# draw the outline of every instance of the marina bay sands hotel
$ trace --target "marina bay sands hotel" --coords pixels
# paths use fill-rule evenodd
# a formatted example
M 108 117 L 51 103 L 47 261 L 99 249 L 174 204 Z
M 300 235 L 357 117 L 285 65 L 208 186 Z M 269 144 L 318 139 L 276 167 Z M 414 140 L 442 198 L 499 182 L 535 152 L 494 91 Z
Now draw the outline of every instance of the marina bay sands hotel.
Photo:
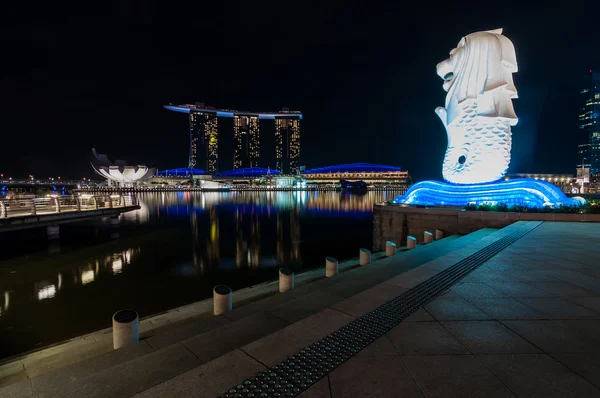
M 218 170 L 219 146 L 217 121 L 219 117 L 232 118 L 234 139 L 233 152 L 233 163 L 234 169 L 258 167 L 260 162 L 260 137 L 259 120 L 264 119 L 274 120 L 275 138 L 275 167 L 281 174 L 297 174 L 300 166 L 300 122 L 302 114 L 296 111 L 289 111 L 286 107 L 278 112 L 262 112 L 258 113 L 214 108 L 201 103 L 177 105 L 163 105 L 168 110 L 189 114 L 190 141 L 189 168 L 204 168 L 208 174 L 215 174 Z

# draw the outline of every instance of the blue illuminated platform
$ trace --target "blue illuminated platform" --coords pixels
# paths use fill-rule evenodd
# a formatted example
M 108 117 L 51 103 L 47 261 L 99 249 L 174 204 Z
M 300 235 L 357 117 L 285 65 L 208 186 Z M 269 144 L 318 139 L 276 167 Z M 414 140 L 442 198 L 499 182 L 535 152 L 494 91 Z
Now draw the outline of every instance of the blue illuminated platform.
M 585 204 L 585 200 L 579 197 L 569 198 L 557 187 L 547 182 L 533 179 L 513 179 L 511 180 L 503 180 L 491 183 L 475 184 L 453 184 L 435 181 L 425 181 L 413 185 L 404 196 L 399 196 L 390 203 L 397 204 L 422 205 L 429 206 L 465 206 L 471 204 L 479 205 L 484 204 L 504 204 L 510 206 L 517 205 L 540 208 L 546 206 L 579 206 Z

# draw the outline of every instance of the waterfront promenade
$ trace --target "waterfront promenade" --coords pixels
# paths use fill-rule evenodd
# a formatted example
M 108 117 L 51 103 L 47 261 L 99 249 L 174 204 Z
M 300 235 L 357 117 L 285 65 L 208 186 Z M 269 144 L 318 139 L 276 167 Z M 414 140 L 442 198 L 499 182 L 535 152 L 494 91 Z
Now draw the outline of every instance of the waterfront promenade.
M 234 311 L 218 317 L 202 314 L 202 303 L 189 307 L 186 320 L 174 312 L 143 321 L 142 342 L 123 349 L 110 352 L 110 330 L 90 335 L 67 348 L 59 346 L 21 358 L 0 367 L 0 383 L 0 396 L 108 396 L 113 397 L 228 396 L 275 396 L 283 388 L 304 397 L 374 396 L 379 397 L 531 396 L 582 397 L 600 396 L 600 284 L 600 249 L 592 244 L 600 238 L 598 223 L 520 222 L 499 230 L 486 229 L 461 237 L 451 237 L 344 272 L 335 277 L 299 285 L 294 291 L 234 305 Z
M 0 199 L 0 232 L 4 232 L 81 221 L 103 217 L 117 217 L 122 213 L 135 210 L 140 208 L 136 196 L 110 195 L 53 195 L 43 198 L 34 197 L 27 199 Z

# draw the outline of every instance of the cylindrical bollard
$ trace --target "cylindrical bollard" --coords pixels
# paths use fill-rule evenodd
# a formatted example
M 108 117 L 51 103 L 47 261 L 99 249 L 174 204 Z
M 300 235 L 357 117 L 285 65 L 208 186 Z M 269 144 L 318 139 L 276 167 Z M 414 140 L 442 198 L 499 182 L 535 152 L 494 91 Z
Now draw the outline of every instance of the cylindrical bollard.
M 232 310 L 232 290 L 228 287 L 224 285 L 217 285 L 213 290 L 214 311 L 214 315 L 219 315 Z
M 427 244 L 433 242 L 433 234 L 431 232 L 427 231 L 425 231 L 424 234 L 424 243 Z
M 442 230 L 436 229 L 435 232 L 435 240 L 439 240 L 444 238 L 444 232 Z
M 131 309 L 124 310 L 121 310 L 115 313 L 112 320 L 113 330 L 113 346 L 115 350 L 128 345 L 139 341 L 139 316 L 137 312 Z
M 396 252 L 396 245 L 394 242 L 388 241 L 386 243 L 386 256 L 391 257 L 389 256 L 394 256 Z
M 47 235 L 49 239 L 59 239 L 60 233 L 60 227 L 57 225 L 49 225 L 51 226 L 47 226 Z
M 326 260 L 326 277 L 331 277 L 337 275 L 338 271 L 338 260 L 332 257 L 327 257 Z
M 407 239 L 407 249 L 414 249 L 416 246 L 416 238 L 412 236 L 408 236 Z
M 294 289 L 294 274 L 292 270 L 288 268 L 280 268 L 279 273 L 279 291 L 282 293 Z
M 367 249 L 363 248 L 360 249 L 360 254 L 359 261 L 360 265 L 366 265 L 371 263 L 371 251 Z

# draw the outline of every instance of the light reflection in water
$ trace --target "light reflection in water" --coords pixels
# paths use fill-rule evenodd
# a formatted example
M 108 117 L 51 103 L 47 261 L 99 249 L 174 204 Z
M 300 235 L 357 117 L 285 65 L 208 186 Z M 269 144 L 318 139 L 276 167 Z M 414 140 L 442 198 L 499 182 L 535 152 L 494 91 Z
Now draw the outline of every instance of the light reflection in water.
M 88 316 L 91 308 L 99 319 L 106 319 L 98 315 L 103 311 L 110 315 L 121 302 L 143 303 L 147 315 L 209 297 L 214 284 L 230 284 L 235 289 L 277 278 L 277 267 L 286 266 L 298 272 L 322 265 L 324 257 L 331 255 L 342 259 L 355 256 L 358 247 L 366 247 L 372 240 L 372 204 L 396 197 L 397 192 L 371 192 L 366 195 L 348 195 L 337 192 L 196 192 L 183 194 L 165 192 L 139 195 L 142 209 L 121 215 L 120 238 L 106 244 L 100 239 L 73 249 L 65 238 L 65 251 L 55 256 L 41 256 L 33 262 L 27 259 L 27 271 L 18 269 L 18 278 L 0 269 L 0 307 L 1 312 L 0 331 L 18 321 L 26 327 L 36 320 L 41 334 L 47 335 L 48 327 L 41 321 L 50 310 L 60 314 L 67 310 L 74 311 L 73 324 L 84 318 L 90 325 L 90 331 L 97 327 L 106 327 L 103 323 Z M 78 328 L 55 327 L 54 335 L 62 338 Z M 156 299 L 157 288 L 161 291 L 161 300 Z M 9 289 L 11 302 L 8 310 Z M 124 283 L 132 288 L 123 289 Z M 49 300 L 55 296 L 61 300 Z
M 91 270 L 82 271 L 81 274 L 81 281 L 82 285 L 85 285 L 94 281 L 95 277 L 95 275 L 94 271 L 90 269 Z
M 114 275 L 118 274 L 122 272 L 123 265 L 122 260 L 119 256 L 112 261 L 112 271 Z
M 45 285 L 37 289 L 37 297 L 39 301 L 45 300 L 46 299 L 53 298 L 56 294 L 56 285 L 52 284 L 50 285 Z

